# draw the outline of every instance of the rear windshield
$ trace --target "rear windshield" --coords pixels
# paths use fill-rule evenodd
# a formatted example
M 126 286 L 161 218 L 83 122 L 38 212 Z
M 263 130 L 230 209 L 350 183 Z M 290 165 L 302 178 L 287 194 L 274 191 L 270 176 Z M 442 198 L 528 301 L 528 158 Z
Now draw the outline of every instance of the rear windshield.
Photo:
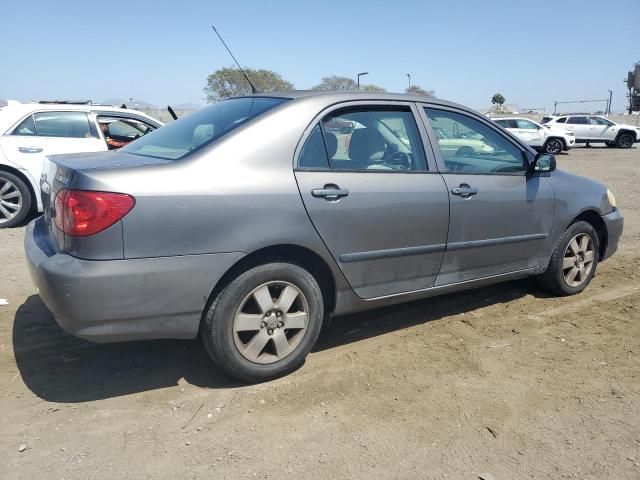
M 222 101 L 198 111 L 188 116 L 178 120 L 140 138 L 120 150 L 128 153 L 171 160 L 178 160 L 194 152 L 272 108 L 286 101 L 284 98 L 254 97 L 244 97 Z

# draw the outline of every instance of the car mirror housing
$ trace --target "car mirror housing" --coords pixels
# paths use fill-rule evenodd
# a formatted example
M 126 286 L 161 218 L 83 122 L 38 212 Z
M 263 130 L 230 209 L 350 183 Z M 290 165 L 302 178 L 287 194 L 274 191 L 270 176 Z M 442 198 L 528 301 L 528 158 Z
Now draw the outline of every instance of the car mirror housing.
M 531 170 L 533 174 L 538 172 L 542 173 L 553 172 L 556 168 L 556 160 L 554 155 L 547 154 L 543 153 L 538 153 L 534 159 Z

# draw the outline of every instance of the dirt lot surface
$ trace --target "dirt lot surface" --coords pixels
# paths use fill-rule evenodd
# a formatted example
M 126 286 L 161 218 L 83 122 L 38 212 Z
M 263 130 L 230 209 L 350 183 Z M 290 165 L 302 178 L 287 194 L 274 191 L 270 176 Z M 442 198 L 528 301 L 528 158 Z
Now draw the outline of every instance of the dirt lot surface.
M 302 368 L 288 377 L 260 385 L 247 386 L 230 382 L 211 365 L 197 341 L 160 341 L 98 346 L 66 335 L 55 323 L 28 278 L 22 251 L 24 229 L 0 230 L 0 296 L 10 303 L 0 307 L 0 479 L 182 478 L 419 479 L 640 479 L 640 209 L 640 147 L 628 151 L 581 147 L 559 158 L 559 167 L 606 182 L 616 194 L 627 221 L 620 253 L 599 266 L 598 275 L 584 294 L 569 298 L 550 298 L 537 290 L 526 280 L 337 319 Z

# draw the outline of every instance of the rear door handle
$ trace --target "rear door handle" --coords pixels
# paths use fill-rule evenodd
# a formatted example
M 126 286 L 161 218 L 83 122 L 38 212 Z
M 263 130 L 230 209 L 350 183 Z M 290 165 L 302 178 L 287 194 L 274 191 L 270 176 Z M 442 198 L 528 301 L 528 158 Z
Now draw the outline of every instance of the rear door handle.
M 318 198 L 324 198 L 328 200 L 336 200 L 340 198 L 345 197 L 349 195 L 349 189 L 341 189 L 334 186 L 327 185 L 323 188 L 312 189 L 311 192 L 312 196 Z
M 43 151 L 43 148 L 37 147 L 19 147 L 18 150 L 22 153 L 39 153 Z
M 451 189 L 451 193 L 454 195 L 460 196 L 464 198 L 467 198 L 478 193 L 478 190 L 475 188 L 473 188 L 466 184 L 462 184 L 458 187 L 456 187 Z

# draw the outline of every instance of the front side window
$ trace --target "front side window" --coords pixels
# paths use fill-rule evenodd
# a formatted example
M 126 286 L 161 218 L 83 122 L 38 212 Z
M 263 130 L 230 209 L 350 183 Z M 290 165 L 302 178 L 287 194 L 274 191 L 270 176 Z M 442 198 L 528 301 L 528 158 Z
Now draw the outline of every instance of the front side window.
M 538 126 L 534 123 L 528 120 L 524 119 L 518 119 L 516 120 L 517 124 L 518 129 L 538 130 Z
M 414 171 L 427 170 L 425 155 L 417 125 L 410 108 L 397 106 L 389 107 L 351 108 L 332 113 L 324 118 L 321 123 L 330 167 L 334 169 L 368 171 Z
M 496 124 L 497 123 L 504 128 L 518 128 L 516 121 L 511 119 L 499 119 L 501 120 L 496 120 Z
M 258 97 L 241 97 L 221 101 L 178 120 L 141 138 L 121 150 L 128 153 L 171 160 L 178 160 L 213 142 L 228 133 L 282 103 L 288 100 L 284 98 Z
M 94 136 L 91 130 L 87 114 L 84 112 L 40 112 L 33 115 L 35 123 L 36 134 L 39 136 L 73 138 L 93 138 Z
M 590 125 L 601 126 L 609 126 L 613 125 L 613 123 L 601 117 L 589 117 L 589 121 Z
M 487 125 L 469 116 L 460 113 L 444 110 L 425 108 L 429 120 L 435 132 L 437 141 L 444 161 L 447 172 L 474 173 L 483 174 L 524 173 L 526 169 L 526 163 L 521 150 L 514 144 Z
M 587 117 L 570 117 L 566 124 L 569 124 L 586 125 L 589 123 Z
M 133 118 L 112 116 L 99 115 L 97 118 L 99 126 L 102 132 L 109 149 L 113 149 L 120 148 L 141 137 L 149 133 L 156 128 L 146 123 Z

